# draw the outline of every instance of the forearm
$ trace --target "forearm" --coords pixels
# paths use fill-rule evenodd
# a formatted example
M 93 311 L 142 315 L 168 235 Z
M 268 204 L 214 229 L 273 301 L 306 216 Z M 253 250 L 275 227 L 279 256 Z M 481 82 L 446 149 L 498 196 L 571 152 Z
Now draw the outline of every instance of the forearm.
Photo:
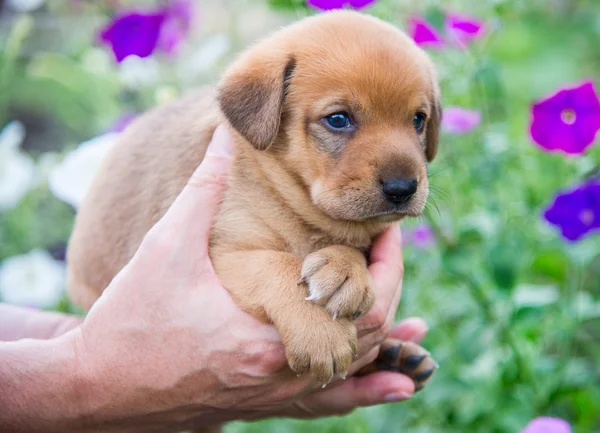
M 1 432 L 45 432 L 78 431 L 81 424 L 85 398 L 82 394 L 82 383 L 73 347 L 67 336 L 46 341 L 28 339 L 15 342 L 0 343 L 0 426 Z
M 83 318 L 75 316 L 58 313 L 42 311 L 19 307 L 0 303 L 0 341 L 14 341 L 25 338 L 48 339 L 60 336 L 70 330 L 75 328 L 82 322 Z

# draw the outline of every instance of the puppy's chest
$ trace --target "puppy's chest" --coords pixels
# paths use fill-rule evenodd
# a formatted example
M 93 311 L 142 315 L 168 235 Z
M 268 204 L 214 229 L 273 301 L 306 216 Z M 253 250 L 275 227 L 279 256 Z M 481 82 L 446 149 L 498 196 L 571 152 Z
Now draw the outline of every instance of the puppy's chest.
M 288 243 L 289 252 L 299 258 L 302 259 L 311 253 L 324 248 L 335 245 L 342 245 L 357 249 L 365 254 L 368 254 L 370 247 L 370 242 L 361 244 L 357 243 L 349 242 L 345 240 L 336 239 L 328 234 L 322 232 L 310 230 L 306 230 L 301 238 L 292 243 Z

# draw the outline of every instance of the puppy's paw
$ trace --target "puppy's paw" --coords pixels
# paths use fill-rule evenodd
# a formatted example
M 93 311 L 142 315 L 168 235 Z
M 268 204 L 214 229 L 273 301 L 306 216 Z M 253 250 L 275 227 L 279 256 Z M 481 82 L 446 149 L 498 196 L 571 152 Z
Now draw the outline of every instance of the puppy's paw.
M 379 355 L 375 363 L 376 370 L 391 371 L 399 372 L 412 378 L 415 384 L 415 392 L 422 389 L 438 367 L 438 365 L 432 358 L 427 350 L 415 343 L 391 339 L 388 339 L 382 344 Z
M 356 328 L 352 322 L 346 319 L 342 319 L 335 321 L 330 320 L 305 328 L 297 328 L 283 336 L 286 356 L 291 369 L 299 375 L 309 373 L 314 376 L 317 381 L 325 386 L 330 382 L 336 373 L 345 378 L 351 363 L 358 350 Z
M 331 314 L 334 319 L 341 317 L 356 318 L 368 312 L 375 300 L 372 280 L 367 268 L 364 256 L 357 250 L 343 246 L 332 246 L 317 251 L 308 255 L 303 262 L 300 284 L 305 283 L 308 289 L 308 295 L 306 299 L 322 306 Z

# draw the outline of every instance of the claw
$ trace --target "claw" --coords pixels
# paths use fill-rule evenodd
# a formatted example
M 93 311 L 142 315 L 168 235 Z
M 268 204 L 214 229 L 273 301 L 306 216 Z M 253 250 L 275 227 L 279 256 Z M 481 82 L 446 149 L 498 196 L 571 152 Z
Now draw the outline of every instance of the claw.
M 355 320 L 361 315 L 360 311 L 356 311 L 353 315 L 353 320 Z
M 322 389 L 326 388 L 327 387 L 327 383 L 325 383 L 322 385 Z
M 302 276 L 297 282 L 298 285 L 305 283 L 306 283 L 306 277 L 304 276 Z
M 311 295 L 305 298 L 305 300 L 310 301 L 318 300 L 319 298 L 320 297 L 316 294 L 311 294 Z
M 348 373 L 340 373 L 340 376 L 342 380 L 346 380 L 347 374 Z
M 336 320 L 338 317 L 340 313 L 340 311 L 338 310 L 336 310 L 333 315 L 333 320 Z

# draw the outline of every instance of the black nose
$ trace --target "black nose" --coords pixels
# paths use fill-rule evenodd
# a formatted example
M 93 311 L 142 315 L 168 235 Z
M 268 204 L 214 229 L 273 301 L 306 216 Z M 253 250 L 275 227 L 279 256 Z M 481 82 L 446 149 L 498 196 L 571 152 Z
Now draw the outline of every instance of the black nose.
M 388 200 L 397 205 L 406 201 L 416 192 L 418 183 L 416 179 L 410 179 L 406 180 L 402 179 L 390 179 L 382 182 L 382 190 Z

